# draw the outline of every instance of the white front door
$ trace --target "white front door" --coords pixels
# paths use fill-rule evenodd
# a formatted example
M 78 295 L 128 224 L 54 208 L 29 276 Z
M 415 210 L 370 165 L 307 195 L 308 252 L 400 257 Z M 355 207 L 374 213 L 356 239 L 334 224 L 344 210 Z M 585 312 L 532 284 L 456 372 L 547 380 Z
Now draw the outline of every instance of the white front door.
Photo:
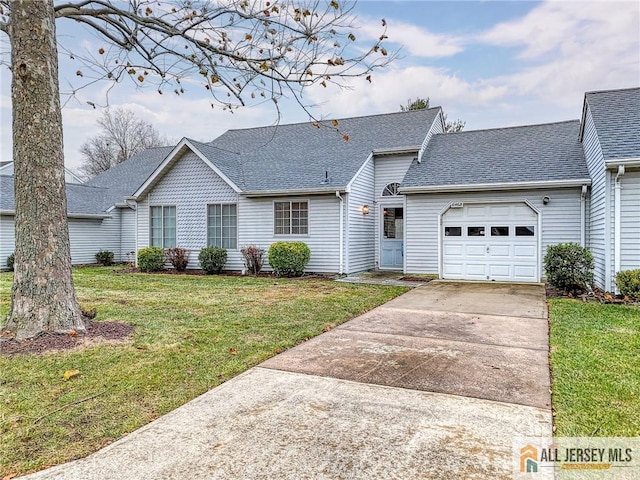
M 539 281 L 538 241 L 539 235 L 537 213 L 524 203 L 497 203 L 493 204 L 465 204 L 459 208 L 451 208 L 442 216 L 442 276 L 446 279 L 485 280 L 531 282 Z
M 381 228 L 381 233 L 380 268 L 389 269 L 402 270 L 404 263 L 404 245 L 403 241 L 404 231 L 404 209 L 400 207 L 381 206 L 381 218 L 380 222 Z

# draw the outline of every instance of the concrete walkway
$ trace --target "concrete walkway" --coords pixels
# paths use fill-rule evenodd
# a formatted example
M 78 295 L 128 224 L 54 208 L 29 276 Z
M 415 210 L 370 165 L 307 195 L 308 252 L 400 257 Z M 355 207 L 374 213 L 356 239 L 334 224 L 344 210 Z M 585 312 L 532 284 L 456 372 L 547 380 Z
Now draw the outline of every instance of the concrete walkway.
M 540 285 L 466 284 L 434 281 L 263 363 L 90 456 L 24 478 L 39 479 L 349 479 L 512 478 L 514 463 L 511 445 L 515 436 L 551 436 L 547 323 L 544 290 Z

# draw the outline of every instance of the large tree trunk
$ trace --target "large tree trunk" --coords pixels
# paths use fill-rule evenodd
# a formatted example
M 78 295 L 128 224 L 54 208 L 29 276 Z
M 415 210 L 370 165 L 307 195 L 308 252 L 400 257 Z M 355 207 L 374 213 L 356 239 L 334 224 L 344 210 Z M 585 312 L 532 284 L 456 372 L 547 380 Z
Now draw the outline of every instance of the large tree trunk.
M 58 65 L 53 0 L 21 0 L 12 2 L 10 33 L 12 48 L 13 157 L 15 164 L 15 225 L 16 235 L 15 268 L 11 310 L 4 328 L 15 333 L 18 339 L 33 337 L 44 330 L 62 333 L 72 331 L 83 332 L 85 328 L 75 294 L 72 278 L 68 229 L 66 213 L 67 206 L 64 177 L 63 136 L 58 80 Z

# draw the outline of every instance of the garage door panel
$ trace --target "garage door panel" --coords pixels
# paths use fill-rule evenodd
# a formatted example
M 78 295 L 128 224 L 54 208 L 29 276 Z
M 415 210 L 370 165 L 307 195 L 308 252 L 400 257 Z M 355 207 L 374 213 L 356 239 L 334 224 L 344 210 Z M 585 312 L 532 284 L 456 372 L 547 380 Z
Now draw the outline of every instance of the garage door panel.
M 457 244 L 445 244 L 443 249 L 444 251 L 444 255 L 450 257 L 462 257 L 464 253 L 464 248 L 463 244 L 459 243 Z
M 515 244 L 514 247 L 514 257 L 519 258 L 528 258 L 535 259 L 537 256 L 537 245 L 519 245 Z
M 504 204 L 475 204 L 449 210 L 443 215 L 442 256 L 442 272 L 444 278 L 458 279 L 512 281 L 535 282 L 539 280 L 539 251 L 537 225 L 537 213 L 524 203 L 506 203 Z M 476 235 L 482 231 L 487 235 Z
M 498 245 L 492 244 L 490 247 L 490 256 L 493 257 L 509 257 L 513 254 L 512 253 L 511 245 Z
M 485 257 L 486 253 L 486 246 L 484 245 L 471 245 L 467 244 L 466 247 L 465 251 L 467 256 L 470 257 L 476 258 L 481 257 Z

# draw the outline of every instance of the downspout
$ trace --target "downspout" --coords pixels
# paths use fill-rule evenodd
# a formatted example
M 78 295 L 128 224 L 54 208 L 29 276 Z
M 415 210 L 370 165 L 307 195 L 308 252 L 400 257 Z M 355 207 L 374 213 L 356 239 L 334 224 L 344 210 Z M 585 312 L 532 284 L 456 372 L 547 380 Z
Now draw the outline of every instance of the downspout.
M 341 196 L 339 191 L 334 192 L 336 196 L 340 201 L 339 227 L 339 273 L 341 276 L 344 272 L 344 198 Z
M 613 271 L 614 278 L 618 271 L 620 271 L 621 261 L 621 237 L 620 233 L 621 215 L 620 208 L 621 210 L 621 178 L 625 173 L 625 165 L 619 165 L 618 168 L 614 183 L 614 273 Z
M 587 185 L 583 185 L 581 193 L 581 211 L 580 209 L 581 215 L 581 236 L 580 241 L 582 247 L 586 247 L 586 203 L 587 189 Z

